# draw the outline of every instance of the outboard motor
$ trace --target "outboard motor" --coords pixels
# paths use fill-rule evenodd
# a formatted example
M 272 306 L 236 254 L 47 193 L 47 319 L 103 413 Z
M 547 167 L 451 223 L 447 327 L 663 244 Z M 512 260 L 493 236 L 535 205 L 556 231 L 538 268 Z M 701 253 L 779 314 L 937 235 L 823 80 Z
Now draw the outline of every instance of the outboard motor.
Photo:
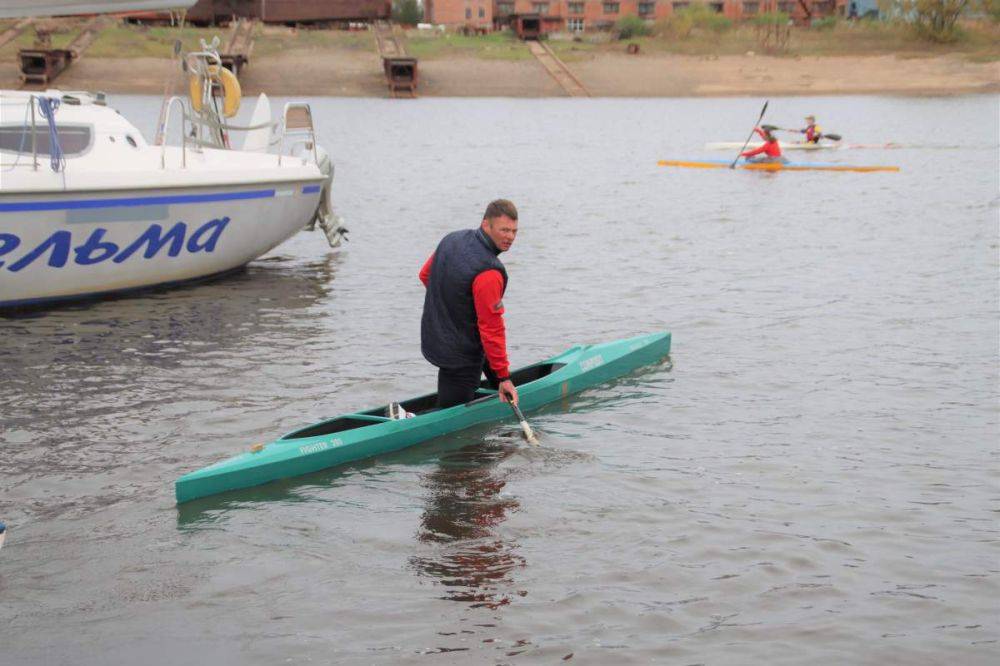
M 335 169 L 328 153 L 321 146 L 316 146 L 319 168 L 326 178 L 321 191 L 319 204 L 313 218 L 305 229 L 312 231 L 318 225 L 325 235 L 331 248 L 339 246 L 342 240 L 347 240 L 348 229 L 343 225 L 343 219 L 333 212 L 332 195 L 332 185 Z

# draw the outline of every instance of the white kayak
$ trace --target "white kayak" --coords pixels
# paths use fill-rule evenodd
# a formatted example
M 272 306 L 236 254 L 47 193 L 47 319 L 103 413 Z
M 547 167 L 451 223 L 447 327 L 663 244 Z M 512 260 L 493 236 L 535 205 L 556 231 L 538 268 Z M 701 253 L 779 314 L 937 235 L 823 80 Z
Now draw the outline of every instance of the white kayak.
M 802 142 L 783 142 L 779 141 L 782 150 L 800 150 L 807 151 L 830 150 L 835 150 L 843 147 L 840 142 L 825 142 L 817 144 Z M 738 150 L 742 148 L 744 144 L 743 142 L 716 142 L 705 144 L 705 150 Z M 757 141 L 749 144 L 746 149 L 755 149 L 763 145 L 763 142 Z
M 891 149 L 905 147 L 901 144 L 892 143 L 872 144 L 848 144 L 841 141 L 826 141 L 816 144 L 801 142 L 778 142 L 783 150 L 794 150 L 809 151 L 855 149 Z M 744 144 L 740 142 L 714 142 L 705 144 L 705 150 L 739 150 Z M 759 140 L 748 144 L 747 149 L 754 149 L 763 145 Z

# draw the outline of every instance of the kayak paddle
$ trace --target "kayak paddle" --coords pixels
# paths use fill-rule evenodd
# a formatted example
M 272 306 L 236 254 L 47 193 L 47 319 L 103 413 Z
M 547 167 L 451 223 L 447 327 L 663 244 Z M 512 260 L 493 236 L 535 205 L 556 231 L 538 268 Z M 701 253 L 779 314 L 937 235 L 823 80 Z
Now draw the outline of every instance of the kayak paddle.
M 828 139 L 832 141 L 842 141 L 842 136 L 838 134 L 832 133 L 828 133 L 820 132 L 820 138 Z M 802 131 L 795 129 L 784 128 L 776 127 L 775 129 L 788 132 L 798 133 L 802 133 Z
M 530 426 L 518 406 L 510 401 L 510 405 L 515 415 L 518 419 L 525 438 L 529 443 L 536 446 L 540 445 Z
M 749 135 L 748 138 L 731 164 L 729 168 L 734 169 L 741 155 L 753 137 L 754 131 L 762 119 L 768 106 L 769 100 L 764 102 L 764 104 L 759 117 Z

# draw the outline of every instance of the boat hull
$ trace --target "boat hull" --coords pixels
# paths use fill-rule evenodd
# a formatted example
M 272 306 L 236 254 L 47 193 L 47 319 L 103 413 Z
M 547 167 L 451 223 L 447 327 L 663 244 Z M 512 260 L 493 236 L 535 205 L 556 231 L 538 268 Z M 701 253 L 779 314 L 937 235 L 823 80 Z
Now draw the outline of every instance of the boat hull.
M 94 296 L 196 280 L 234 270 L 285 241 L 308 223 L 320 202 L 320 177 L 282 182 L 223 186 L 60 193 L 22 193 L 0 195 L 0 308 L 12 308 Z
M 500 402 L 493 391 L 471 402 L 442 410 L 430 410 L 408 419 L 390 420 L 383 417 L 385 407 L 341 416 L 293 432 L 262 447 L 182 476 L 175 483 L 176 501 L 180 503 L 223 492 L 256 486 L 280 479 L 293 477 L 406 448 L 435 437 L 458 431 L 478 424 L 511 418 L 511 407 Z M 555 357 L 512 373 L 512 379 L 518 387 L 520 405 L 524 411 L 529 411 L 666 358 L 670 351 L 671 333 L 664 332 L 595 345 L 574 347 Z M 430 394 L 402 402 L 406 409 L 430 408 L 436 396 Z
M 868 173 L 869 172 L 899 172 L 899 166 L 881 166 L 847 165 L 829 163 L 779 162 L 743 162 L 736 163 L 735 168 L 739 169 L 771 172 L 782 171 L 823 171 Z M 681 160 L 660 160 L 658 166 L 685 168 L 704 169 L 719 169 L 730 168 L 732 161 L 716 160 L 688 161 Z

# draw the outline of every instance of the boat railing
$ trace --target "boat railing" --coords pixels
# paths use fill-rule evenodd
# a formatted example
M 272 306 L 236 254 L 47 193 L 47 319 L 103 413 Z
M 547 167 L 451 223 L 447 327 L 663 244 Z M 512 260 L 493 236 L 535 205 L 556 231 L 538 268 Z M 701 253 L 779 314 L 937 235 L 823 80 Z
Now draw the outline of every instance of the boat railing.
M 269 149 L 276 148 L 278 165 L 282 166 L 284 158 L 296 156 L 296 151 L 300 146 L 310 153 L 317 166 L 320 161 L 311 106 L 303 102 L 290 102 L 285 104 L 281 123 L 271 120 L 251 125 L 237 125 L 225 121 L 213 112 L 196 113 L 182 96 L 172 96 L 164 102 L 155 142 L 161 146 L 161 168 L 166 168 L 166 150 L 169 121 L 175 105 L 179 105 L 181 110 L 181 121 L 180 144 L 182 151 L 182 168 L 186 168 L 186 152 L 189 147 L 197 152 L 206 147 L 225 150 L 230 148 L 229 135 L 234 132 L 247 132 L 264 129 L 270 130 L 271 136 L 267 143 Z M 211 89 L 206 85 L 203 95 L 211 95 Z M 204 56 L 212 53 L 197 53 L 191 55 Z M 204 64 L 204 60 L 196 59 L 192 61 Z
M 200 138 L 201 133 L 193 130 L 199 126 L 210 131 L 235 132 L 248 132 L 253 130 L 268 129 L 274 132 L 279 124 L 274 121 L 268 121 L 252 125 L 239 125 L 219 122 L 214 119 L 197 114 L 190 113 L 183 97 L 173 95 L 164 104 L 163 119 L 158 130 L 155 143 L 161 146 L 161 169 L 166 167 L 166 158 L 167 134 L 169 130 L 170 116 L 175 105 L 180 106 L 181 120 L 180 145 L 182 152 L 182 167 L 186 168 L 186 152 L 189 147 L 197 151 L 204 147 L 215 148 L 220 148 L 218 142 L 205 140 Z M 280 143 L 280 139 L 276 141 L 270 141 L 269 145 Z
M 161 145 L 161 169 L 166 169 L 166 139 L 169 126 L 170 113 L 175 104 L 178 103 L 181 110 L 181 138 L 182 168 L 186 168 L 187 131 L 188 115 L 184 105 L 184 99 L 178 96 L 171 96 L 165 104 L 165 110 L 163 114 L 163 120 L 158 130 L 156 141 Z
M 31 94 L 30 99 L 31 133 L 32 155 L 32 168 L 34 171 L 38 171 L 39 165 L 37 155 L 37 133 L 36 110 L 36 97 Z
M 284 105 L 282 131 L 281 136 L 278 142 L 279 146 L 279 165 L 281 165 L 281 159 L 286 139 L 300 137 L 291 144 L 290 152 L 294 152 L 294 148 L 300 145 L 311 151 L 315 162 L 319 165 L 319 158 L 316 143 L 315 131 L 310 104 L 302 102 L 289 102 Z

